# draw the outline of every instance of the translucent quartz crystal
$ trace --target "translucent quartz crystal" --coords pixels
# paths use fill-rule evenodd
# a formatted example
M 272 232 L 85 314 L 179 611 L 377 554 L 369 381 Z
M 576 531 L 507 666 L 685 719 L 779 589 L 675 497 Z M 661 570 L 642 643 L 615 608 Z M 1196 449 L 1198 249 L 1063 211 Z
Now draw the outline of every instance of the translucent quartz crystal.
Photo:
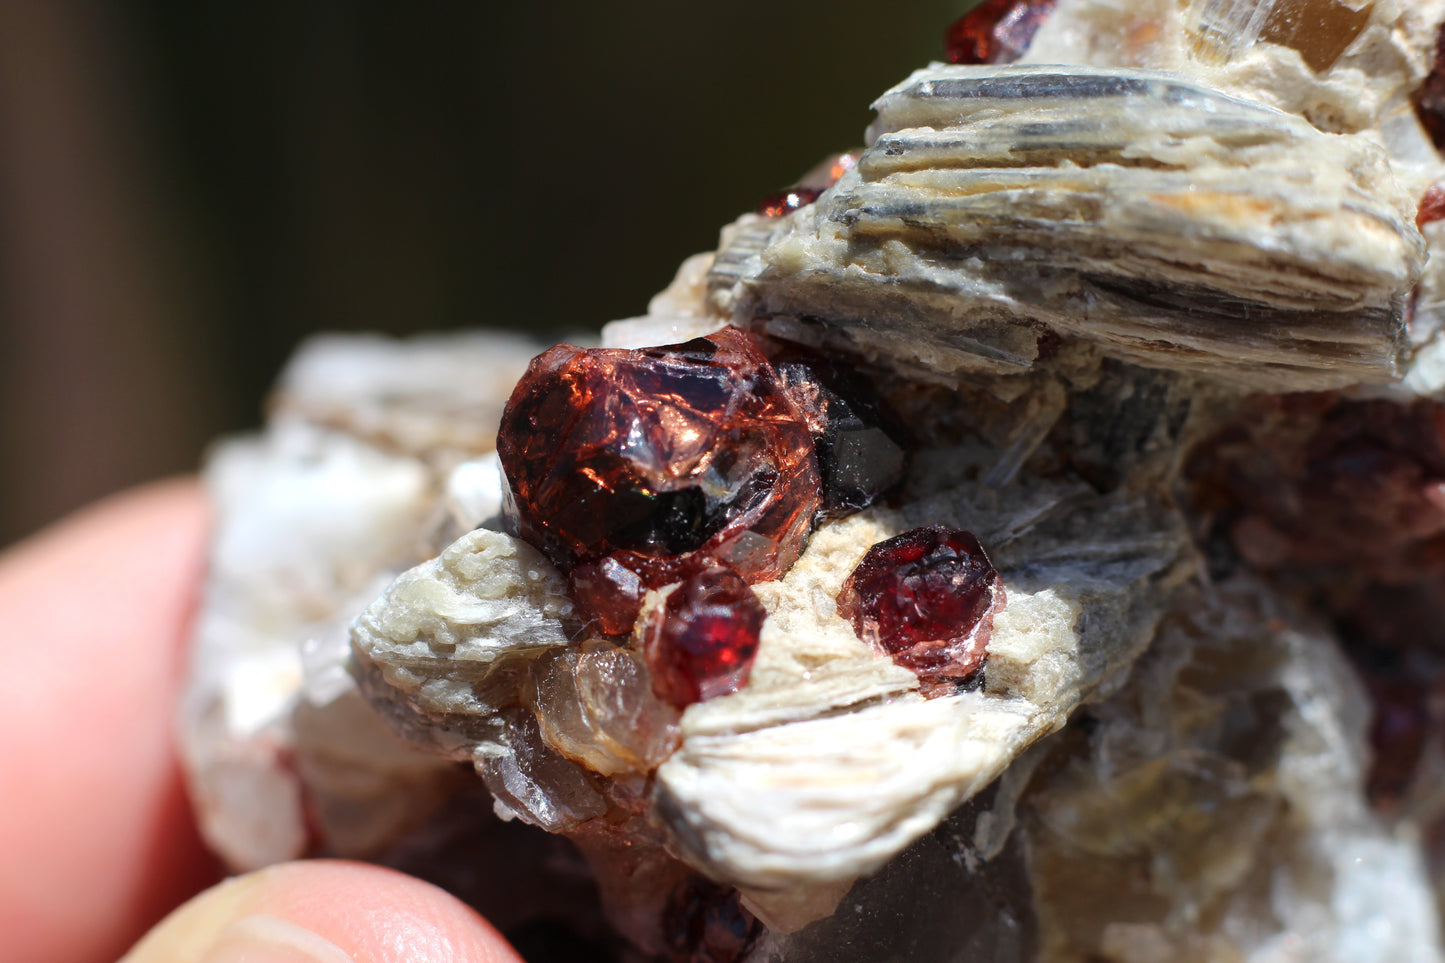
M 570 758 L 604 775 L 653 769 L 670 754 L 679 740 L 677 711 L 654 696 L 651 678 L 639 652 L 596 639 L 577 648 L 541 658 L 532 671 L 536 680 L 536 710 L 541 730 L 549 742 Z
M 507 752 L 490 751 L 479 752 L 475 768 L 495 798 L 500 812 L 514 814 L 535 825 L 552 832 L 568 831 L 607 812 L 607 803 L 598 785 L 584 768 L 573 762 L 548 745 L 533 714 L 518 708 L 506 713 Z
M 1195 37 L 1193 52 L 1204 61 L 1221 62 L 1229 60 L 1236 52 L 1258 41 L 1278 44 L 1297 50 L 1306 64 L 1317 73 L 1328 70 L 1361 33 L 1370 19 L 1373 4 L 1352 5 L 1334 0 L 1194 0 L 1186 15 Z
M 692 574 L 667 596 L 665 603 L 654 611 L 644 633 L 644 647 L 655 690 L 659 696 L 679 708 L 735 691 L 747 682 L 758 647 L 760 634 L 766 611 L 745 580 L 730 570 L 716 567 Z
M 925 695 L 944 695 L 983 666 L 994 617 L 1006 602 L 1002 582 L 974 535 L 960 530 L 932 527 L 911 530 L 872 546 L 845 583 L 837 601 L 839 615 L 851 622 L 860 638 L 918 675 Z
M 580 348 L 562 344 L 537 357 L 515 390 L 502 419 L 497 448 L 510 486 L 510 505 L 522 537 L 543 550 L 565 571 L 609 557 L 653 589 L 675 581 L 689 570 L 713 563 L 725 565 L 750 581 L 776 578 L 797 559 L 819 504 L 820 484 L 812 438 L 769 363 L 748 334 L 729 328 L 684 344 L 636 350 Z M 613 614 L 602 618 L 613 625 L 624 621 Z

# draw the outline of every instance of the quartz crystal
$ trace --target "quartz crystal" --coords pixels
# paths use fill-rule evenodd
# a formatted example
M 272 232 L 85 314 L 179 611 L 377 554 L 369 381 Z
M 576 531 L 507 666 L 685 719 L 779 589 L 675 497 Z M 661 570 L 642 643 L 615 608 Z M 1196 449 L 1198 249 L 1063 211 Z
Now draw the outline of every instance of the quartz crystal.
M 829 517 L 840 517 L 864 509 L 897 490 L 905 476 L 907 450 L 902 439 L 905 433 L 879 394 L 860 375 L 850 372 L 849 367 L 785 344 L 772 343 L 768 352 L 780 379 L 812 432 L 822 487 L 821 511 Z
M 951 31 L 955 63 L 928 65 L 881 94 L 863 147 L 827 158 L 778 199 L 724 227 L 716 250 L 690 258 L 642 316 L 606 324 L 598 347 L 525 345 L 503 336 L 400 342 L 330 338 L 306 347 L 283 378 L 264 435 L 220 446 L 207 472 L 219 516 L 181 728 L 190 783 L 206 838 L 237 869 L 313 854 L 374 859 L 438 881 L 515 935 L 567 925 L 595 959 L 728 963 L 1306 961 L 1441 963 L 1445 955 L 1445 305 L 1441 37 L 1445 0 L 1001 0 L 976 6 Z

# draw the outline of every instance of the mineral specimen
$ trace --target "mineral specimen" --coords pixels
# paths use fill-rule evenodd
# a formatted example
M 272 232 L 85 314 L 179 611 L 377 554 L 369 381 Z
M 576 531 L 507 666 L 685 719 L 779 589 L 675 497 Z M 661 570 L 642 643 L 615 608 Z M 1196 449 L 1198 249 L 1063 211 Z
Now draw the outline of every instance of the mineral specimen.
M 1445 263 L 1438 194 L 1445 163 L 1430 135 L 1440 109 L 1438 50 L 1445 0 L 999 1 L 969 11 L 953 30 L 955 65 L 930 65 L 881 96 L 863 150 L 827 160 L 780 199 L 724 228 L 717 251 L 688 260 L 644 316 L 606 325 L 600 348 L 553 346 L 525 367 L 515 353 L 330 340 L 305 351 L 286 378 L 266 437 L 223 447 L 210 468 L 221 517 L 184 729 L 193 784 L 209 839 L 238 867 L 316 852 L 379 858 L 460 886 L 455 854 L 532 839 L 508 876 L 553 880 L 586 864 L 628 960 L 883 961 L 1440 960 L 1445 863 Z M 466 890 L 486 913 L 519 920 L 515 901 Z M 577 853 L 543 848 L 518 822 L 567 837 Z M 494 454 L 483 420 L 502 424 Z

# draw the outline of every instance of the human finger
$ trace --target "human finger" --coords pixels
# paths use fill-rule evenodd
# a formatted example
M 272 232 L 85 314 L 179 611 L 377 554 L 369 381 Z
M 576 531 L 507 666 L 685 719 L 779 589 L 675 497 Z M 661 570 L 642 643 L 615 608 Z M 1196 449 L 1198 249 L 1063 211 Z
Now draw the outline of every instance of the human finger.
M 194 480 L 160 482 L 101 502 L 0 554 L 0 658 L 11 674 L 0 708 L 0 759 L 6 760 L 8 791 L 0 797 L 0 930 L 13 957 L 37 963 L 80 963 L 113 959 L 165 913 L 218 875 L 195 830 L 174 749 L 173 715 L 182 672 L 183 640 L 202 572 L 208 515 L 204 497 Z
M 395 871 L 359 863 L 318 860 L 282 864 L 229 880 L 201 894 L 170 915 L 123 958 L 122 963 L 522 963 L 501 935 L 467 906 L 438 887 Z

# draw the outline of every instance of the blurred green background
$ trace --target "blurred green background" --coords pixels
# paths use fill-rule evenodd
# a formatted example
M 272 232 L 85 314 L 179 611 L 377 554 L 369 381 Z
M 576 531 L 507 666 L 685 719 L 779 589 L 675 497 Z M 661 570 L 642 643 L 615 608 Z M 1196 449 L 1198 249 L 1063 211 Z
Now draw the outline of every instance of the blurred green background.
M 258 425 L 265 389 L 295 344 L 315 330 L 374 330 L 399 334 L 476 325 L 524 329 L 545 337 L 640 313 L 685 255 L 714 246 L 717 228 L 830 153 L 859 143 L 875 95 L 942 51 L 942 33 L 967 0 L 681 3 L 647 0 L 586 4 L 259 2 L 215 3 L 0 0 L 0 545 L 87 501 L 144 479 L 194 469 L 209 438 Z

